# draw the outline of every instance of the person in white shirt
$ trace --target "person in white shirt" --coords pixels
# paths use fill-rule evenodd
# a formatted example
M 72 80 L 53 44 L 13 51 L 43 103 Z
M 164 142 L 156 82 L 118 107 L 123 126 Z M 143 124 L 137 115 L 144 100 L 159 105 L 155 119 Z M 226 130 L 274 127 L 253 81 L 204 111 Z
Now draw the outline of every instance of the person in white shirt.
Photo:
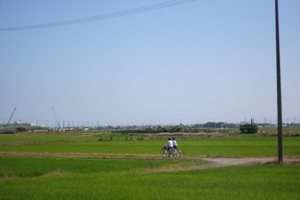
M 168 137 L 168 144 L 167 142 L 168 148 L 168 156 L 170 156 L 170 152 L 173 147 L 173 142 L 170 137 L 169 139 Z
M 173 148 L 177 149 L 178 145 L 178 144 L 175 138 L 174 137 L 172 138 Z

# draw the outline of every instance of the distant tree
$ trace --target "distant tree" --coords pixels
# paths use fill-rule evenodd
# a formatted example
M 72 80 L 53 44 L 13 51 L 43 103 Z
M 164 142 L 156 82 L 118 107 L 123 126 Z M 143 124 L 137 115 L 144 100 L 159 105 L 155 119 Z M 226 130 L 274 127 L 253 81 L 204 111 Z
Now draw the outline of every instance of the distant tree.
M 157 132 L 168 132 L 168 129 L 164 127 L 160 126 L 159 125 L 156 129 Z
M 223 122 L 217 122 L 219 123 L 212 122 L 208 122 L 202 126 L 205 128 L 223 128 L 225 123 Z
M 194 128 L 202 128 L 203 125 L 201 124 L 195 124 L 191 127 Z
M 214 122 L 208 122 L 204 124 L 203 127 L 206 128 L 216 128 L 216 123 Z
M 14 130 L 16 130 L 16 132 L 23 132 L 27 131 L 26 128 L 22 127 L 18 127 Z
M 183 128 L 180 126 L 176 126 L 172 128 L 170 132 L 182 132 Z

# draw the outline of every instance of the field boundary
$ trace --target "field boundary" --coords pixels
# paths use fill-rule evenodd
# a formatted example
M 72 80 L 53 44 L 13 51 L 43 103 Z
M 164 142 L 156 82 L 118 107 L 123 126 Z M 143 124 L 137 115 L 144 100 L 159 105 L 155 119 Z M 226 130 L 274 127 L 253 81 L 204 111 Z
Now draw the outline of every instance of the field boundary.
M 22 153 L 10 152 L 0 152 L 0 156 L 13 156 L 36 157 L 76 157 L 80 158 L 89 157 L 102 158 L 125 159 L 136 159 L 138 158 L 145 159 L 195 159 L 204 160 L 209 162 L 208 164 L 196 166 L 178 167 L 172 168 L 155 169 L 147 170 L 149 172 L 147 173 L 160 172 L 183 171 L 199 169 L 219 168 L 221 167 L 238 166 L 252 165 L 263 164 L 277 164 L 277 159 L 274 157 L 249 157 L 238 158 L 212 157 L 192 157 L 170 158 L 161 158 L 156 155 L 149 155 L 145 154 L 141 155 L 133 154 L 104 154 L 94 153 L 90 154 L 86 153 L 42 153 L 26 152 Z M 300 159 L 294 159 L 286 158 L 284 160 L 284 164 L 296 165 L 300 165 Z

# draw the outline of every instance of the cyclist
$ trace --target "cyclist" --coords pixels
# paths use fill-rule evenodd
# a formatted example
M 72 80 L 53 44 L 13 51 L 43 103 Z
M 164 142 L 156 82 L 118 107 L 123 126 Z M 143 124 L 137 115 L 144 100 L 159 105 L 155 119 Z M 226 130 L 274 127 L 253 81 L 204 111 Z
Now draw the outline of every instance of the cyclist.
M 168 144 L 167 142 L 168 148 L 168 155 L 170 158 L 170 152 L 173 147 L 173 142 L 170 137 L 169 139 L 168 137 Z
M 174 150 L 175 149 L 177 149 L 178 145 L 178 144 L 175 138 L 173 136 L 172 141 Z

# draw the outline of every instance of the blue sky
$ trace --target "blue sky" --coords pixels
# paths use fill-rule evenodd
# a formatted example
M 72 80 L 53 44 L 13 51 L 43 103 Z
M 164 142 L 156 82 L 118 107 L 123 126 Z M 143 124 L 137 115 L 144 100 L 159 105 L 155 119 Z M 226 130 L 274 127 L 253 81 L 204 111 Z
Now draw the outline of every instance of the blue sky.
M 25 122 L 54 125 L 55 119 L 52 106 L 60 123 L 87 124 L 92 125 L 98 122 L 102 125 L 163 124 L 180 124 L 203 123 L 210 121 L 240 122 L 254 117 L 257 122 L 275 122 L 277 114 L 276 85 L 276 66 L 274 4 L 274 0 L 225 0 L 198 0 L 165 8 L 102 20 L 63 26 L 13 31 L 3 31 L 4 28 L 16 27 L 64 21 L 118 12 L 165 2 L 165 0 L 142 0 L 107 1 L 87 0 L 45 1 L 29 0 L 25 1 L 11 0 L 2 0 L 0 6 L 0 63 L 1 69 L 0 90 L 1 94 L 0 105 L 0 120 L 6 124 L 15 106 L 17 109 L 11 121 L 20 119 Z M 300 22 L 300 0 L 295 0 L 279 1 L 281 54 L 283 122 L 300 122 Z

